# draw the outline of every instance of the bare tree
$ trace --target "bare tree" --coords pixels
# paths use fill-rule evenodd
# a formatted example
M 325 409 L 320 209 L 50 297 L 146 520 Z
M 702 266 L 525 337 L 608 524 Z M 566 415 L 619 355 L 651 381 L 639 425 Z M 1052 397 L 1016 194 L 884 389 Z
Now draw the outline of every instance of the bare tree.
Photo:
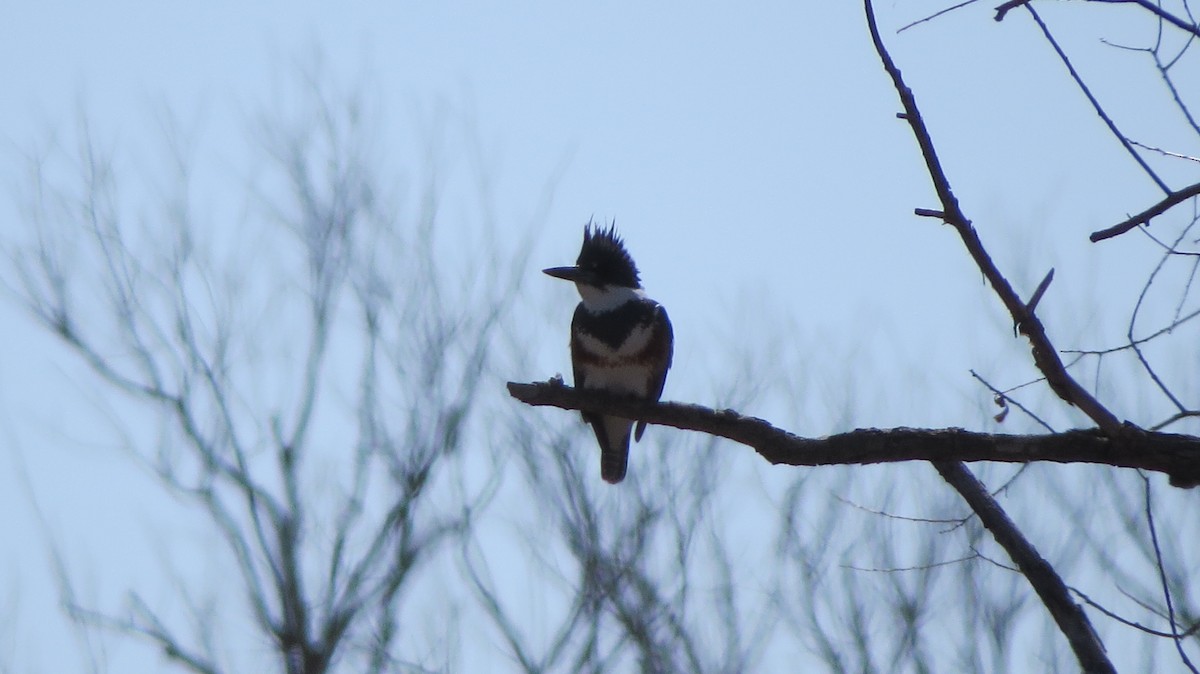
M 1200 483 L 1200 437 L 1166 432 L 1196 418 L 1195 369 L 1166 366 L 1181 353 L 1194 365 L 1195 299 L 1191 291 L 1199 258 L 1190 246 L 1200 214 L 1197 184 L 1173 188 L 1155 163 L 1196 161 L 1166 140 L 1137 140 L 1127 136 L 1086 84 L 1044 20 L 1027 0 L 1004 3 L 996 9 L 997 22 L 1016 9 L 1024 9 L 1066 67 L 1066 72 L 1132 160 L 1163 193 L 1161 200 L 1090 237 L 1096 243 L 1136 229 L 1162 250 L 1132 311 L 1124 343 L 1102 348 L 1060 350 L 1037 309 L 1052 287 L 1053 269 L 1034 287 L 1018 291 L 988 252 L 981 235 L 957 197 L 938 155 L 935 135 L 882 38 L 869 0 L 865 14 L 873 45 L 900 99 L 899 118 L 909 126 L 932 182 L 938 205 L 914 209 L 917 216 L 936 219 L 950 226 L 1012 320 L 1014 332 L 1027 340 L 1039 379 L 995 388 L 988 375 L 976 375 L 999 408 L 998 422 L 1014 408 L 1047 431 L 1039 434 L 1007 435 L 951 429 L 864 429 L 819 439 L 799 438 L 764 421 L 727 410 L 673 403 L 652 404 L 569 389 L 559 381 L 529 385 L 509 383 L 510 394 L 526 403 L 615 414 L 728 438 L 752 447 L 773 464 L 806 466 L 927 460 L 966 503 L 972 512 L 956 526 L 969 534 L 971 552 L 957 561 L 973 570 L 984 559 L 1000 574 L 1020 573 L 1032 587 L 1084 672 L 1116 672 L 1092 619 L 1097 617 L 1172 643 L 1181 667 L 1196 672 L 1188 647 L 1197 646 L 1185 553 L 1162 534 L 1163 509 L 1148 471 L 1168 475 L 1173 486 L 1190 487 Z M 1079 555 L 1062 553 L 1056 570 L 997 499 L 1021 471 L 993 493 L 965 464 L 970 461 L 1088 463 L 1139 471 L 1105 474 L 1129 539 L 1138 540 L 1144 559 L 1136 572 L 1125 571 L 1130 562 L 1109 552 L 1099 523 L 1080 512 L 1093 508 L 1095 495 L 1070 487 L 1058 491 L 1073 519 L 1089 527 L 1092 536 L 1071 537 L 1092 552 L 1088 568 L 1107 574 L 1106 583 L 1155 616 L 1159 626 L 1152 629 L 1105 607 L 1065 581 L 1063 571 L 1074 567 Z M 1152 36 L 1150 46 L 1118 47 L 1146 56 L 1166 87 L 1165 100 L 1195 133 L 1194 91 L 1182 85 L 1200 30 L 1187 0 L 1172 8 L 1153 3 L 1135 3 Z M 907 666 L 881 657 L 878 644 L 850 648 L 829 638 L 822 613 L 809 606 L 807 611 L 791 609 L 786 614 L 812 631 L 813 648 L 832 670 L 890 671 Z M 896 607 L 904 662 L 916 672 L 929 668 L 913 626 L 919 625 L 929 574 L 943 559 L 927 554 L 920 563 L 903 571 L 920 589 L 901 592 Z M 1130 396 L 1156 395 L 1169 403 L 1165 414 L 1152 404 L 1140 420 L 1120 418 L 1101 390 L 1102 376 L 1122 356 L 1132 358 L 1140 371 Z M 1041 383 L 1062 403 L 1085 414 L 1093 428 L 1062 431 L 1045 422 L 1041 411 L 1021 402 L 1021 388 Z M 975 621 L 990 621 L 993 644 L 991 666 L 1007 669 L 1006 645 L 1012 638 L 1011 622 L 1023 603 L 1017 599 L 976 614 Z M 796 566 L 799 583 L 810 598 L 822 571 L 821 554 L 785 530 L 783 557 Z M 870 600 L 851 598 L 847 633 L 864 638 L 869 633 L 863 613 Z M 981 523 L 1012 562 L 988 558 L 976 549 Z M 982 649 L 963 653 L 968 668 L 980 668 Z M 963 574 L 968 600 L 978 582 L 973 571 Z M 967 1 L 928 18 L 973 4 Z M 1140 500 L 1131 503 L 1130 479 Z M 1173 517 L 1173 525 L 1186 525 L 1188 518 Z M 1151 297 L 1156 290 L 1169 298 Z
M 73 599 L 71 570 L 64 564 L 58 576 L 72 617 L 82 624 L 139 637 L 184 670 L 207 674 L 254 668 L 235 657 L 221 626 L 243 626 L 269 647 L 276 669 L 292 674 L 346 671 L 410 671 L 451 659 L 454 653 L 425 647 L 405 622 L 404 602 L 416 577 L 436 557 L 451 553 L 493 491 L 500 472 L 483 470 L 493 457 L 476 438 L 487 408 L 482 381 L 493 366 L 497 327 L 510 308 L 524 263 L 519 249 L 477 248 L 459 258 L 473 273 L 444 266 L 437 249 L 449 232 L 491 239 L 495 228 L 488 215 L 442 214 L 444 180 L 432 170 L 407 203 L 399 200 L 378 152 L 367 99 L 335 93 L 314 74 L 304 80 L 301 117 L 266 116 L 253 129 L 266 165 L 250 186 L 250 205 L 243 223 L 211 222 L 193 189 L 188 139 L 169 133 L 168 196 L 140 210 L 131 209 L 112 156 L 85 125 L 74 172 L 69 152 L 51 152 L 29 161 L 26 241 L 11 248 L 14 289 L 35 318 L 85 360 L 107 387 L 137 401 L 162 428 L 152 446 L 130 448 L 171 493 L 203 515 L 216 534 L 230 569 L 221 602 L 190 597 L 183 615 L 130 588 L 124 609 L 82 605 Z M 440 139 L 430 137 L 407 153 L 420 166 L 437 150 Z M 213 609 L 232 597 L 246 611 Z

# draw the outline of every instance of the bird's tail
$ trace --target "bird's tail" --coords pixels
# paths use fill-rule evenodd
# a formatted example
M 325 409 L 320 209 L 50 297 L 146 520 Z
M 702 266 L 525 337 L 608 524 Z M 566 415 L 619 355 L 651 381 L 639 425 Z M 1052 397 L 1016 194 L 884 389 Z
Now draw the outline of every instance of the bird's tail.
M 601 470 L 602 478 L 607 482 L 614 484 L 621 482 L 626 477 L 628 458 L 628 451 L 610 450 L 603 450 L 601 456 Z
M 603 417 L 598 424 L 594 424 L 601 450 L 601 475 L 605 481 L 614 484 L 621 482 L 626 477 L 631 431 L 634 422 L 616 417 Z

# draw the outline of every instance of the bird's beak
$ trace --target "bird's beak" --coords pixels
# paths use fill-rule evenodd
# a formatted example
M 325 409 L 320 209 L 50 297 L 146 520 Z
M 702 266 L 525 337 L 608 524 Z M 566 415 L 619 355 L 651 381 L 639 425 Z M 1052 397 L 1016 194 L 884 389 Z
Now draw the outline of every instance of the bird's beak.
M 566 266 L 564 267 L 555 267 L 544 269 L 543 273 L 553 277 L 574 282 L 579 282 L 583 280 L 585 276 L 583 270 L 576 266 Z

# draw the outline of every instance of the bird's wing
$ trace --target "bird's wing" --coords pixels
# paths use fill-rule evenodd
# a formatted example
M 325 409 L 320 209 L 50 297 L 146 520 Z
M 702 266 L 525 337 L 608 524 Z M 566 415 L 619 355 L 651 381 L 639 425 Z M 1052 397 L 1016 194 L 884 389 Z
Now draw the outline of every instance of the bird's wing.
M 582 346 L 577 335 L 579 335 L 578 324 L 582 319 L 584 310 L 582 302 L 577 307 L 573 316 L 570 341 L 571 358 L 573 370 L 573 384 L 576 389 L 584 388 L 586 376 L 581 364 L 580 353 Z M 580 411 L 585 422 L 594 424 L 598 417 L 595 415 Z M 600 445 L 604 445 L 603 439 Z
M 673 362 L 673 329 L 665 309 L 659 304 L 655 309 L 653 335 L 651 343 L 647 347 L 661 365 L 651 375 L 647 398 L 656 401 L 660 399 L 664 388 L 667 372 Z M 638 421 L 634 435 L 636 441 L 640 441 L 646 426 L 646 422 Z

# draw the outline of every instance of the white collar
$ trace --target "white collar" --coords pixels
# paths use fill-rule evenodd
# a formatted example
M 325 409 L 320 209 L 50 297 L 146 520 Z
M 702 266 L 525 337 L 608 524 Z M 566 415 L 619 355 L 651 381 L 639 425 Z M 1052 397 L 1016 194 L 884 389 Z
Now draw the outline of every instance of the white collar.
M 628 302 L 645 299 L 646 295 L 643 289 L 614 286 L 597 287 L 579 283 L 575 284 L 586 308 L 590 313 L 602 313 L 614 310 L 624 305 Z

